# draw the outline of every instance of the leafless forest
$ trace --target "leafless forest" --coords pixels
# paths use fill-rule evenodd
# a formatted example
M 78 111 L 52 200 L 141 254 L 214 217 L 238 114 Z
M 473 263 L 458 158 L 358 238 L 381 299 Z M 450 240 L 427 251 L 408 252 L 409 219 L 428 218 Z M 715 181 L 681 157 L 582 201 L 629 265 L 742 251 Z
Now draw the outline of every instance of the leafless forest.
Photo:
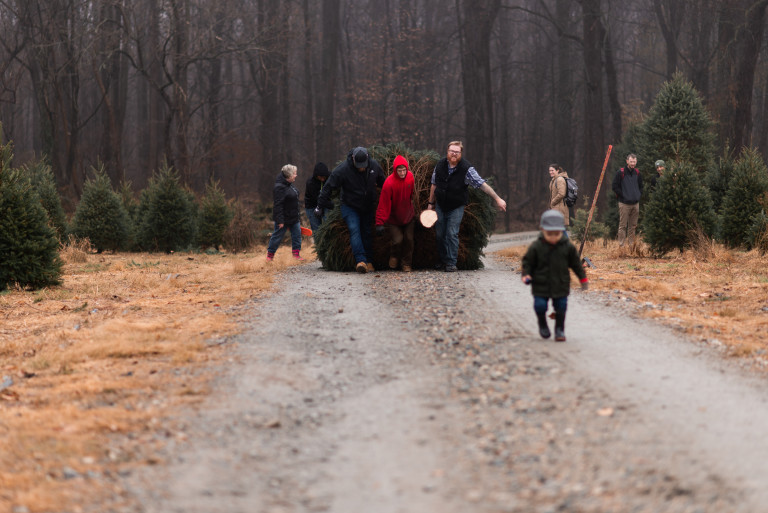
M 0 0 L 1 73 L 0 110 L 4 140 L 13 140 L 17 164 L 44 156 L 50 160 L 67 205 L 77 201 L 89 168 L 102 161 L 115 185 L 128 179 L 138 191 L 166 158 L 196 192 L 213 176 L 229 195 L 247 201 L 270 200 L 274 177 L 283 163 L 295 163 L 305 179 L 318 159 L 333 165 L 354 146 L 403 141 L 410 148 L 443 151 L 449 139 L 463 139 L 468 158 L 511 204 L 505 221 L 534 217 L 545 201 L 548 163 L 558 162 L 588 190 L 594 190 L 607 145 L 618 143 L 626 127 L 645 113 L 662 84 L 678 69 L 695 85 L 713 116 L 720 147 L 757 146 L 764 155 L 768 140 L 768 65 L 764 34 L 767 0 L 33 0 Z

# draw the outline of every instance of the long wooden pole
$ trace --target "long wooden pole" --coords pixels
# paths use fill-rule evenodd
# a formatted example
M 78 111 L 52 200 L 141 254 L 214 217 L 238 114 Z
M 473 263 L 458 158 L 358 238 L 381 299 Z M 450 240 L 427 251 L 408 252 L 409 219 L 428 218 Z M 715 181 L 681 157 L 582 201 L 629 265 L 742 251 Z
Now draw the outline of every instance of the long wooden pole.
M 579 259 L 581 257 L 585 242 L 587 239 L 588 231 L 594 212 L 605 173 L 612 149 L 612 145 L 609 145 L 607 151 L 601 173 L 597 186 L 586 224 L 579 250 Z

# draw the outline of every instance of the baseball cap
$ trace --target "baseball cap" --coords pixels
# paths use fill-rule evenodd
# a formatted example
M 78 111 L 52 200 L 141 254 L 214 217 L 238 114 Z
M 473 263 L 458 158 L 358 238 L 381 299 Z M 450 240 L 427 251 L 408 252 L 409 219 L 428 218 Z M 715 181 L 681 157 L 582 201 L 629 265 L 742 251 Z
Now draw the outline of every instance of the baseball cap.
M 564 223 L 564 217 L 562 213 L 553 209 L 551 209 L 544 212 L 541 217 L 540 227 L 544 230 L 549 231 L 563 231 L 566 229 Z
M 354 164 L 356 168 L 368 168 L 368 155 L 367 150 L 363 147 L 357 147 L 352 151 Z

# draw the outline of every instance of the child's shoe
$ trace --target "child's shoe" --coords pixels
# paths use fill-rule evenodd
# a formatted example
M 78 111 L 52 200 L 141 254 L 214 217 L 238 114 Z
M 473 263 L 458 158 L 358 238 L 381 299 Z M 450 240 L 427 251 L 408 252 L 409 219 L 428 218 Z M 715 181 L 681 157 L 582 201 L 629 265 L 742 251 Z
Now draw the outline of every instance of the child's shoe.
M 545 313 L 537 313 L 538 322 L 539 326 L 539 332 L 541 337 L 545 339 L 549 338 L 552 335 L 548 326 Z
M 292 250 L 293 258 L 299 260 L 304 260 L 300 255 L 300 250 L 299 250 L 295 249 L 297 250 Z
M 275 253 L 273 252 L 269 252 L 268 251 L 266 259 L 268 263 L 274 260 L 274 257 Z
M 557 312 L 555 317 L 556 321 L 555 326 L 555 342 L 562 342 L 567 341 L 564 332 L 564 326 L 565 316 L 566 316 L 565 312 Z

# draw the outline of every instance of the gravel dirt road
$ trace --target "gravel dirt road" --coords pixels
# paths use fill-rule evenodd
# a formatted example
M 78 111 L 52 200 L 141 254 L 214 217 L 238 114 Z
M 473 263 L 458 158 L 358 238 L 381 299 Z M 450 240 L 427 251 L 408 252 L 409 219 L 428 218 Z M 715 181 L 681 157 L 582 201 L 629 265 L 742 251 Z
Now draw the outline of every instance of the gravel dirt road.
M 485 258 L 485 270 L 453 273 L 419 271 L 408 274 L 387 271 L 363 275 L 325 272 L 317 262 L 289 270 L 281 280 L 277 293 L 254 304 L 252 319 L 206 405 L 178 422 L 186 432 L 185 441 L 167 445 L 164 464 L 129 479 L 143 512 L 270 513 L 319 512 L 348 513 L 581 512 L 768 512 L 768 445 L 763 434 L 768 422 L 766 378 L 752 375 L 705 347 L 683 339 L 678 332 L 632 316 L 632 309 L 601 293 L 576 291 L 570 296 L 565 344 L 539 339 L 529 289 L 520 283 L 516 266 Z M 494 237 L 486 253 L 526 241 L 527 235 Z

